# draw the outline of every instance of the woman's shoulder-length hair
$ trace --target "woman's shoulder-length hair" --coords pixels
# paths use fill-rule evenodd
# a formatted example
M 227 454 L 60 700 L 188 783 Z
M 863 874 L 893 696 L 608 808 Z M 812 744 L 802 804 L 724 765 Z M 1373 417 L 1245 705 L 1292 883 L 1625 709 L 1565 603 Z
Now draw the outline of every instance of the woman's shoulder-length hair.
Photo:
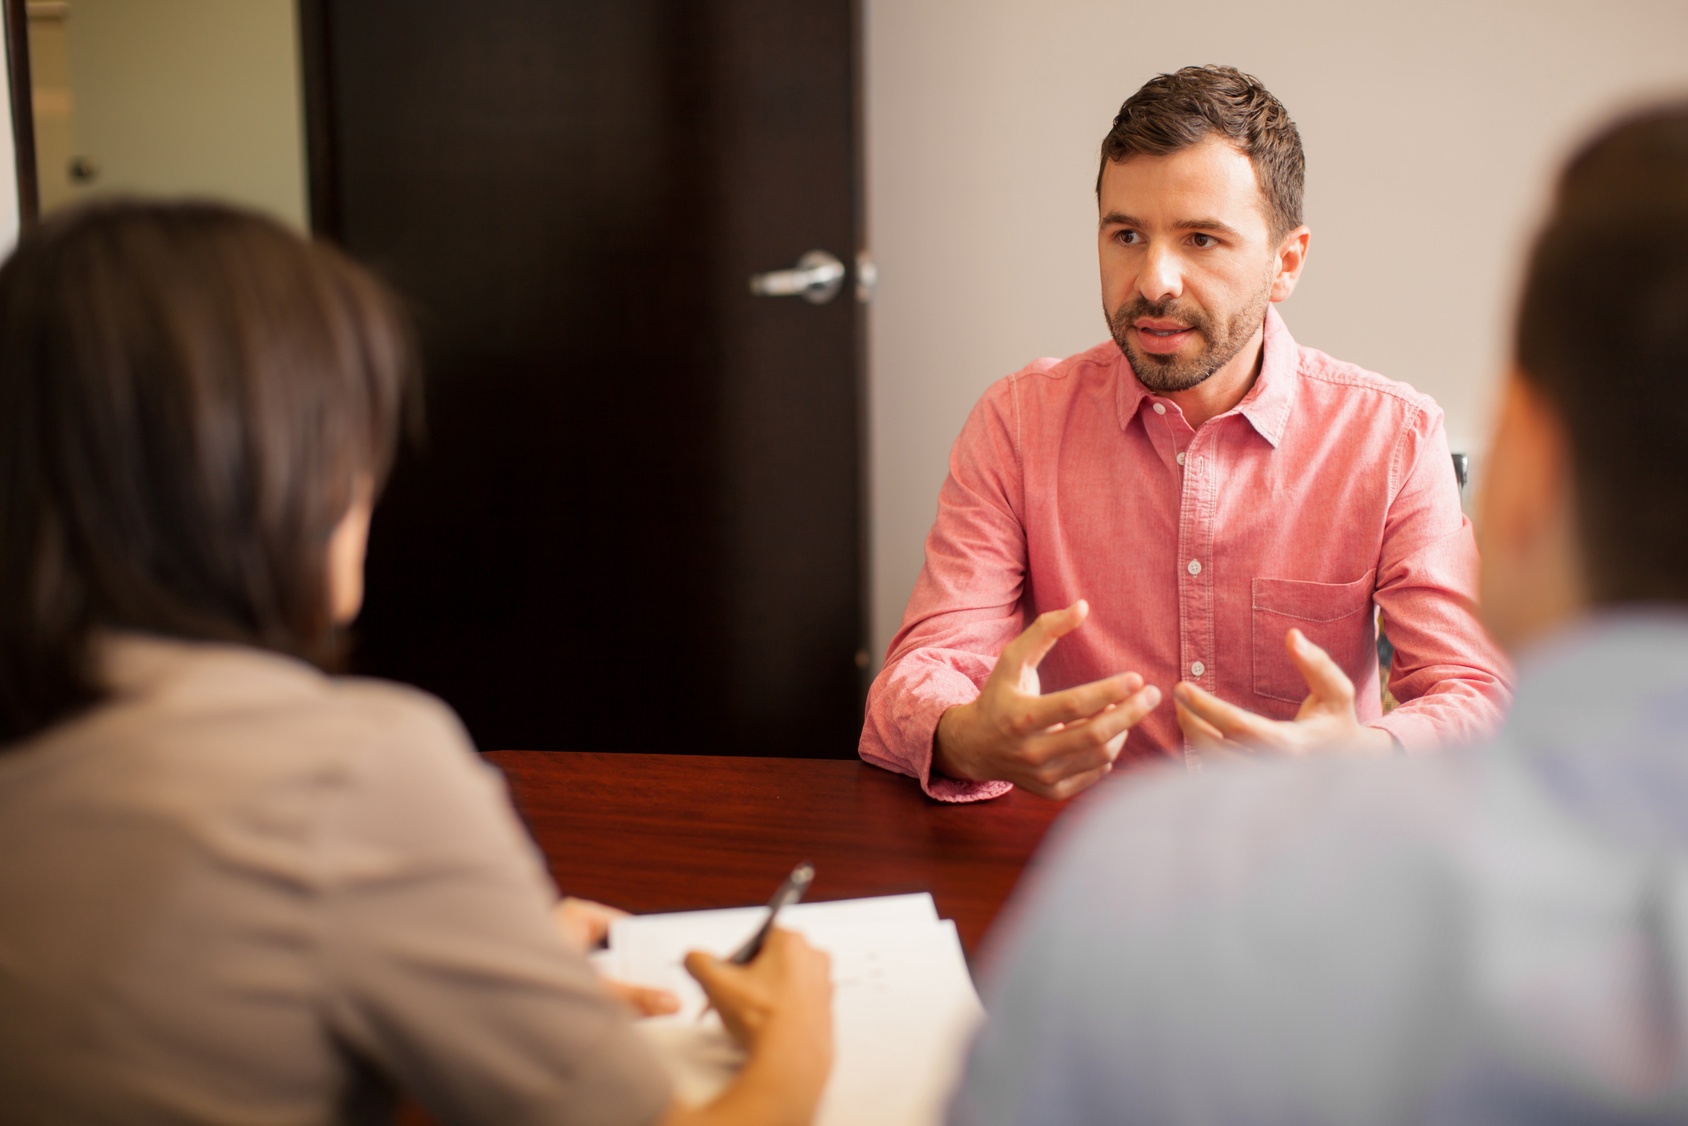
M 333 658 L 336 633 L 326 588 L 326 546 L 363 480 L 379 489 L 392 462 L 414 383 L 414 351 L 404 317 L 386 287 L 346 257 L 261 216 L 215 203 L 111 201 L 59 213 L 26 232 L 0 271 L 0 744 L 13 742 L 81 710 L 101 698 L 93 640 L 106 629 L 253 645 L 323 663 Z

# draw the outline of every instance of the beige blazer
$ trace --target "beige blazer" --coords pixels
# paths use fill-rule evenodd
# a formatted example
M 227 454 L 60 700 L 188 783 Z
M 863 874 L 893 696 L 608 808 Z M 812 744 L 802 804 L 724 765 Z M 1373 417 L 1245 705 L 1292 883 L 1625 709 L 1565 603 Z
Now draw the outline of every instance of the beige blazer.
M 396 1090 L 410 1093 L 444 1122 L 651 1123 L 668 1103 L 667 1083 L 626 1016 L 601 992 L 584 960 L 562 944 L 548 913 L 555 892 L 494 771 L 479 761 L 452 712 L 434 698 L 392 684 L 328 677 L 299 662 L 257 650 L 125 636 L 107 646 L 110 701 L 0 755 L 0 1114 L 7 1122 L 315 1123 L 383 1121 Z

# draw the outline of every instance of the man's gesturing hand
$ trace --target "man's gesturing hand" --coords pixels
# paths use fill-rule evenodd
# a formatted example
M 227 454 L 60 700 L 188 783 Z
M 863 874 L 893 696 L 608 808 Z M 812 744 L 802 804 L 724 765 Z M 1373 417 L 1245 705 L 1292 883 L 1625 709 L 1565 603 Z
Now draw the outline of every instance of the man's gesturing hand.
M 1310 689 L 1293 721 L 1273 721 L 1221 700 L 1192 683 L 1183 681 L 1174 688 L 1175 707 L 1181 728 L 1197 749 L 1207 751 L 1269 750 L 1287 754 L 1302 754 L 1322 748 L 1338 748 L 1386 753 L 1395 747 L 1390 735 L 1380 729 L 1360 725 L 1354 707 L 1354 685 L 1338 665 L 1325 651 L 1293 628 L 1286 633 L 1286 650 Z
M 1135 673 L 1125 673 L 1042 696 L 1036 667 L 1060 638 L 1080 626 L 1089 610 L 1082 599 L 1068 608 L 1043 614 L 1006 646 L 976 700 L 948 709 L 940 719 L 934 742 L 933 770 L 951 777 L 979 781 L 1005 780 L 1048 798 L 1063 799 L 1089 786 L 1110 771 L 1130 729 L 1158 705 L 1161 693 Z

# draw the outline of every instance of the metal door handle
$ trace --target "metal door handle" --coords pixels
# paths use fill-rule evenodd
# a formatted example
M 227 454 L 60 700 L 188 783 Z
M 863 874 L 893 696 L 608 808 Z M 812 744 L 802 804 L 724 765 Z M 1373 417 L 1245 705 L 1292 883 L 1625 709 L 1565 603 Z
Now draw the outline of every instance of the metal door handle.
M 806 252 L 799 258 L 796 268 L 770 271 L 750 277 L 750 292 L 762 296 L 800 296 L 811 304 L 824 304 L 833 299 L 841 289 L 848 269 L 836 256 L 819 249 Z

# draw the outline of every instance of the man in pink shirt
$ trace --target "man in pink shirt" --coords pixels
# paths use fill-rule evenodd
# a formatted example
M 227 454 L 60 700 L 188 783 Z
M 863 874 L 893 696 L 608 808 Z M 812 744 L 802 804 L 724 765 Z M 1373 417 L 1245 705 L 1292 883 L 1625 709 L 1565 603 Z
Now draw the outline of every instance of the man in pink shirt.
M 1284 108 L 1254 77 L 1212 65 L 1155 77 L 1124 104 L 1103 146 L 1098 185 L 1101 293 L 1113 340 L 1064 360 L 1040 360 L 992 386 L 974 409 L 954 447 L 923 569 L 868 703 L 860 753 L 865 760 L 916 777 L 934 798 L 961 801 L 995 796 L 1013 785 L 1063 798 L 1100 779 L 1119 761 L 1267 749 L 1294 754 L 1335 743 L 1383 752 L 1473 739 L 1496 725 L 1508 701 L 1506 661 L 1475 619 L 1477 551 L 1460 503 L 1439 408 L 1415 390 L 1295 343 L 1273 305 L 1291 295 L 1305 262 L 1311 233 L 1301 218 L 1304 160 L 1298 133 Z M 1388 686 L 1401 705 L 1382 715 L 1373 603 L 1395 648 Z

